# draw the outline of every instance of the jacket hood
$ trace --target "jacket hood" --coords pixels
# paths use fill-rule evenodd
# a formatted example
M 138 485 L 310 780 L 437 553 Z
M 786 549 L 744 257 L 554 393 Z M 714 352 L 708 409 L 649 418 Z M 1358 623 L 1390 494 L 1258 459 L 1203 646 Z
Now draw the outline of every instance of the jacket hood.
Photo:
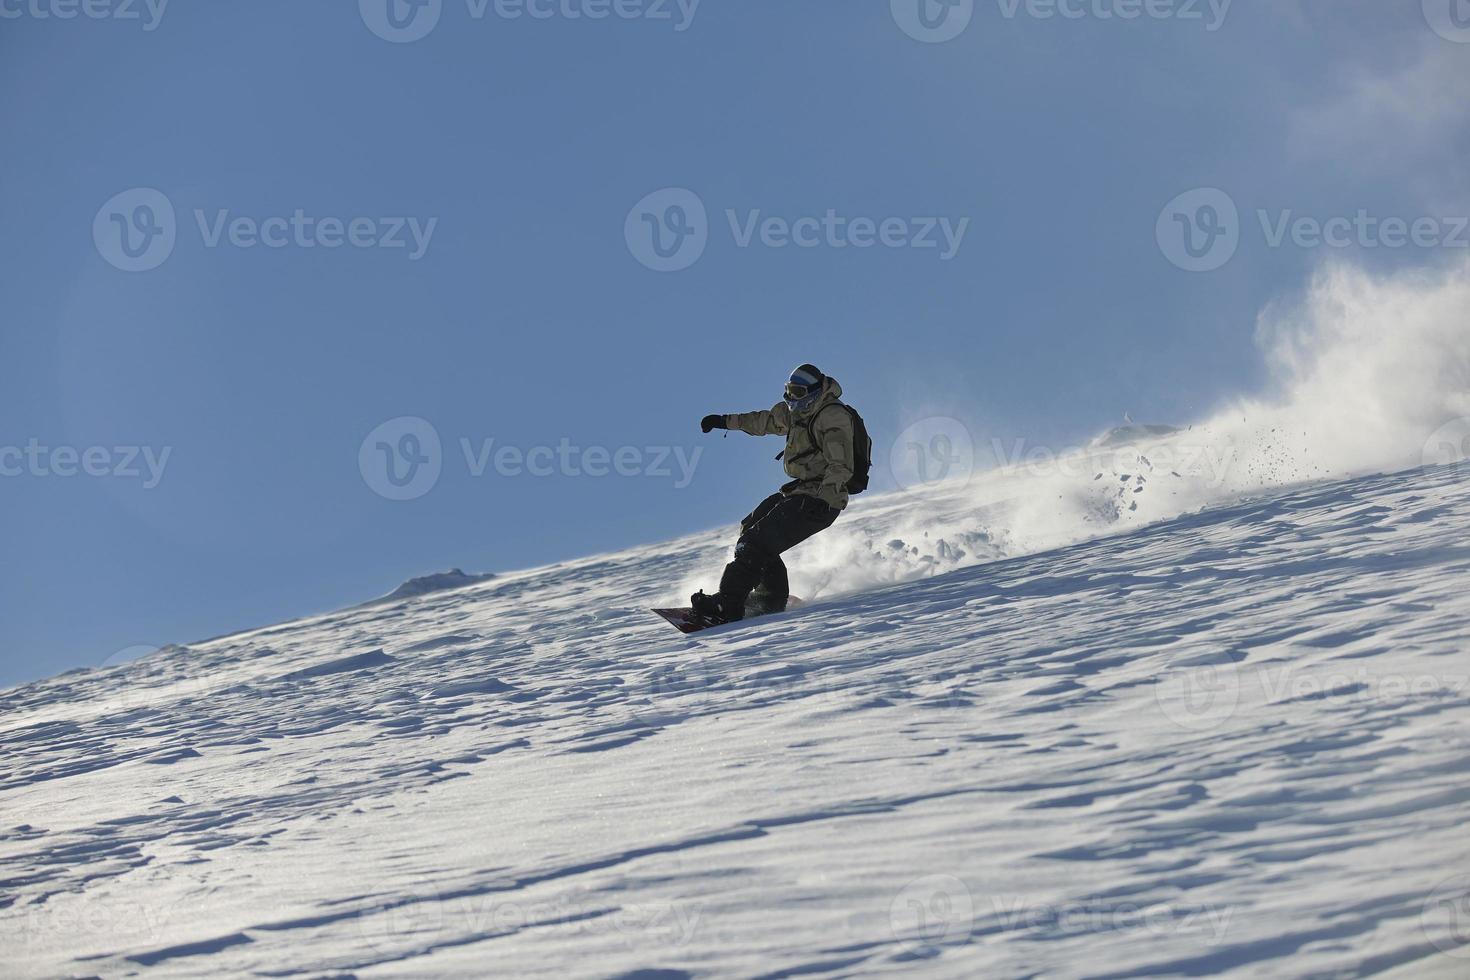
M 823 391 L 820 397 L 809 409 L 799 412 L 793 412 L 793 418 L 803 422 L 808 419 L 827 406 L 840 399 L 842 392 L 842 388 L 835 378 L 828 376 L 823 379 Z

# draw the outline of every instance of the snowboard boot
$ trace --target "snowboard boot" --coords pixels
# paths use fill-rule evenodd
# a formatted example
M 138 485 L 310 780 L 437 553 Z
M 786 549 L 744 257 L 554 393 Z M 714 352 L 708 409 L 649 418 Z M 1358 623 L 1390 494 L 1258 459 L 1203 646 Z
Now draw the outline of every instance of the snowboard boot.
M 745 605 L 745 611 L 747 615 L 758 616 L 784 612 L 788 603 L 788 594 L 774 592 L 768 589 L 763 584 L 752 591 Z
M 738 605 L 722 594 L 707 595 L 702 590 L 691 596 L 691 607 L 695 614 L 718 623 L 738 622 L 744 615 L 743 603 Z

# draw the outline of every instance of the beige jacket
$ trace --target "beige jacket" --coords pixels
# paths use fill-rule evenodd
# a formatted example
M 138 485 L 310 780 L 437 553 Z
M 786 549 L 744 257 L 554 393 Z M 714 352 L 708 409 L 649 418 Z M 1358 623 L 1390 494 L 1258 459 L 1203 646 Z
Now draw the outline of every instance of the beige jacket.
M 785 472 L 793 479 L 780 489 L 787 495 L 802 494 L 817 497 L 838 510 L 844 509 L 848 502 L 847 483 L 853 475 L 853 426 L 848 411 L 828 408 L 839 403 L 842 388 L 834 379 L 826 378 L 822 396 L 810 410 L 794 415 L 784 400 L 769 410 L 730 414 L 725 417 L 728 428 L 754 435 L 785 435 L 786 445 L 783 460 Z M 810 434 L 807 423 L 813 419 L 815 423 Z

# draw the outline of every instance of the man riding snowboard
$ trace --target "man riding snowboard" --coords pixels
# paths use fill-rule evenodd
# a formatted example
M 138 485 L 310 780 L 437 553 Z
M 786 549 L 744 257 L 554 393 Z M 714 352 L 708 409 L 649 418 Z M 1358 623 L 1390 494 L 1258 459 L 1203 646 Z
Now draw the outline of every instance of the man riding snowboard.
M 702 431 L 736 429 L 755 436 L 785 435 L 784 470 L 791 479 L 744 518 L 732 561 L 725 568 L 717 594 L 707 596 L 702 590 L 690 598 L 694 613 L 715 622 L 731 622 L 744 618 L 747 599 L 755 589 L 760 613 L 784 611 L 789 595 L 788 575 L 780 554 L 833 524 L 847 504 L 850 494 L 866 490 L 872 445 L 860 416 L 840 401 L 842 386 L 809 363 L 792 372 L 782 401 L 769 410 L 723 415 L 707 415 L 701 422 Z

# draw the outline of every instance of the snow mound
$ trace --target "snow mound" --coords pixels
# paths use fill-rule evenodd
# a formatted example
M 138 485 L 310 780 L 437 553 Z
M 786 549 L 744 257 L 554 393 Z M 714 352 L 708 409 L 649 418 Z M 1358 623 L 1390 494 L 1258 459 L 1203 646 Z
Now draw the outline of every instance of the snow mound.
M 394 658 L 377 649 L 360 654 L 333 659 L 304 668 L 295 670 L 281 676 L 279 681 L 292 681 L 319 678 L 334 674 L 368 670 L 395 662 Z
M 388 594 L 372 601 L 368 604 L 386 603 L 420 596 L 436 592 L 455 590 L 487 581 L 495 577 L 494 573 L 467 574 L 460 569 L 455 568 L 445 572 L 436 573 L 409 579 Z
M 1133 424 L 1114 428 L 1093 439 L 1090 444 L 1091 449 L 1109 449 L 1122 447 L 1172 436 L 1182 431 L 1179 427 L 1159 424 Z

